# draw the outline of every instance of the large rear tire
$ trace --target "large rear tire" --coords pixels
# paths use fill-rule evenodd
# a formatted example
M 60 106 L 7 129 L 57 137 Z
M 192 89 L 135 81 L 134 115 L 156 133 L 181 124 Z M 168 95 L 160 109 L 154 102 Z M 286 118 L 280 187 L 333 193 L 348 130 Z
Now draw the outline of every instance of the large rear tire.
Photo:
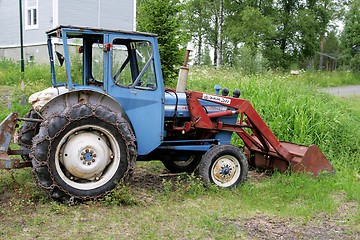
M 206 184 L 214 184 L 220 187 L 226 188 L 230 188 L 235 187 L 244 182 L 247 176 L 248 170 L 248 163 L 245 156 L 237 147 L 230 145 L 216 145 L 209 150 L 204 154 L 199 166 L 199 173 Z
M 78 199 L 82 200 L 95 199 L 105 195 L 116 186 L 116 182 L 124 180 L 130 175 L 134 167 L 137 155 L 135 141 L 135 137 L 128 122 L 122 117 L 105 106 L 95 106 L 88 104 L 79 104 L 65 110 L 61 115 L 50 117 L 40 125 L 39 133 L 34 139 L 31 154 L 33 166 L 33 170 L 40 186 L 44 189 L 51 198 L 64 202 L 70 202 Z

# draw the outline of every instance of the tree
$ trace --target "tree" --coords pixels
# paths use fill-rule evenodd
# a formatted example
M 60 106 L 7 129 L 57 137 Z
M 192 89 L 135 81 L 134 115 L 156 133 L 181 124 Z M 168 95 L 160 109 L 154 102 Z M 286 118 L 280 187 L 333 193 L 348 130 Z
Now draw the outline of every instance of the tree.
M 268 60 L 267 64 L 272 68 L 277 69 L 287 69 L 293 64 L 307 66 L 309 62 L 313 62 L 318 53 L 324 51 L 324 46 L 326 37 L 332 30 L 331 26 L 339 16 L 339 13 L 342 7 L 341 0 L 280 0 L 276 1 L 272 0 L 185 0 L 198 4 L 196 10 L 200 6 L 202 7 L 201 11 L 204 18 L 200 21 L 196 17 L 201 18 L 199 12 L 192 8 L 187 8 L 194 21 L 192 22 L 209 22 L 207 26 L 201 28 L 202 37 L 199 36 L 200 31 L 191 33 L 201 40 L 201 49 L 208 45 L 214 54 L 214 65 L 226 64 L 233 66 L 239 63 L 238 56 L 251 54 L 254 57 L 250 59 L 257 59 L 255 56 L 262 56 L 258 58 Z M 245 50 L 246 54 L 241 54 L 241 46 L 246 46 Z M 190 23 L 187 29 L 195 28 Z M 198 55 L 201 57 L 201 50 Z
M 345 23 L 344 28 L 341 39 L 344 52 L 347 60 L 352 70 L 360 72 L 360 10 L 359 12 L 360 6 L 360 0 L 353 0 L 351 4 L 350 9 L 345 17 Z
M 222 63 L 222 41 L 223 43 L 222 35 L 223 17 L 223 9 L 224 5 L 223 0 L 219 0 L 219 5 L 218 9 L 217 6 L 215 7 L 217 15 L 217 49 L 216 68 L 219 69 Z
M 195 64 L 202 64 L 203 54 L 207 40 L 209 35 L 209 31 L 211 22 L 211 13 L 209 10 L 209 0 L 190 0 L 185 3 L 185 23 L 183 27 L 189 34 L 191 36 L 192 40 L 195 44 L 196 49 L 195 56 Z
M 184 45 L 186 41 L 185 35 L 181 30 L 181 18 L 182 6 L 178 0 L 142 0 L 138 1 L 137 24 L 137 30 L 141 31 L 154 33 L 158 35 L 159 49 L 161 58 L 162 70 L 165 84 L 171 83 L 175 78 L 176 80 L 178 66 L 181 65 L 183 56 L 179 47 Z

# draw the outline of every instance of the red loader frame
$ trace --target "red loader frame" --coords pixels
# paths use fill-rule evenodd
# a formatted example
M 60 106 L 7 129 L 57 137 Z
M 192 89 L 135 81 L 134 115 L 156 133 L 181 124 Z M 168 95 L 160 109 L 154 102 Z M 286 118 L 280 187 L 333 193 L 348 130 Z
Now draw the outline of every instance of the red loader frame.
M 229 131 L 237 133 L 244 143 L 244 150 L 250 164 L 256 167 L 268 169 L 278 170 L 282 172 L 286 171 L 290 167 L 293 172 L 309 172 L 316 176 L 323 171 L 334 172 L 334 168 L 315 144 L 309 147 L 286 142 L 280 142 L 265 123 L 261 117 L 247 100 L 236 98 L 206 94 L 194 91 L 186 91 L 187 99 L 191 120 L 189 125 L 194 128 L 205 129 L 219 131 Z M 208 115 L 199 101 L 199 99 L 214 102 L 233 109 L 209 114 Z M 233 114 L 241 115 L 236 124 L 228 124 L 215 120 L 219 117 L 234 115 Z M 251 134 L 244 130 L 250 128 Z

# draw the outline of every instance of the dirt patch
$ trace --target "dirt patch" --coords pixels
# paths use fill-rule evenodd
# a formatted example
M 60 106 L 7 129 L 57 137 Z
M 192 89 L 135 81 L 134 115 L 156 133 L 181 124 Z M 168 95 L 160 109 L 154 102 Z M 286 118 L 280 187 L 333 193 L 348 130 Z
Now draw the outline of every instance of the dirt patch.
M 345 202 L 345 194 L 337 194 L 332 197 L 341 204 L 340 204 L 336 213 L 331 215 L 323 214 L 319 214 L 309 221 L 301 221 L 301 219 L 283 218 L 275 216 L 271 216 L 260 213 L 255 213 L 252 217 L 245 219 L 240 219 L 226 220 L 225 224 L 231 224 L 240 231 L 246 232 L 248 239 L 308 239 L 331 240 L 344 239 L 342 240 L 353 239 L 360 239 L 360 231 L 357 229 L 350 229 L 348 224 L 352 225 L 349 217 L 355 212 L 359 205 L 355 202 Z M 256 176 L 259 173 L 253 172 L 251 174 Z
M 280 219 L 274 216 L 268 216 L 260 214 L 260 213 L 242 223 L 233 223 L 239 225 L 238 227 L 246 231 L 246 232 L 251 239 L 322 239 L 326 240 L 339 239 L 357 239 L 360 237 L 360 233 L 350 234 L 347 229 L 341 226 L 338 221 L 340 220 L 328 217 L 323 217 L 319 216 L 305 224 L 302 224 L 292 219 Z

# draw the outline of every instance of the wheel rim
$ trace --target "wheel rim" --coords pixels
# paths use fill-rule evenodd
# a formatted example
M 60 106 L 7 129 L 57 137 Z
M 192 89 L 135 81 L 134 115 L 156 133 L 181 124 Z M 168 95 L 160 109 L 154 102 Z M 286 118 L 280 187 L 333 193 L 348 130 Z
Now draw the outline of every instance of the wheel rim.
M 188 160 L 184 161 L 174 161 L 174 164 L 180 167 L 185 167 L 191 164 L 195 159 L 195 155 L 191 155 L 193 156 L 190 156 Z
M 121 160 L 120 157 L 121 150 L 119 145 L 115 138 L 107 129 L 93 125 L 85 125 L 73 129 L 66 134 L 61 140 L 56 149 L 55 158 L 55 167 L 60 177 L 65 183 L 74 188 L 82 190 L 89 190 L 97 188 L 103 185 L 113 178 L 119 166 Z
M 214 162 L 211 169 L 211 177 L 216 185 L 217 185 L 221 187 L 229 187 L 236 183 L 240 176 L 241 168 L 240 164 L 237 158 L 231 155 L 223 155 Z

